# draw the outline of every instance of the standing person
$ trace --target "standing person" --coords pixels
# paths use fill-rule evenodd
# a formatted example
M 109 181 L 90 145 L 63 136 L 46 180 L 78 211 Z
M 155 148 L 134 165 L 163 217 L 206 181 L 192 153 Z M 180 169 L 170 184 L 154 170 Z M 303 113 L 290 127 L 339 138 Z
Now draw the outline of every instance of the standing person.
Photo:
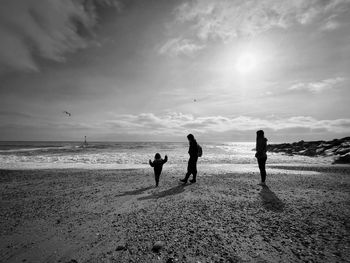
M 160 154 L 158 153 L 156 153 L 154 159 L 154 161 L 149 160 L 149 163 L 151 167 L 154 167 L 154 173 L 155 177 L 156 187 L 158 187 L 159 183 L 160 173 L 161 175 L 163 164 L 167 162 L 168 158 L 166 154 L 164 160 L 162 159 Z
M 266 171 L 265 167 L 267 159 L 267 153 L 266 155 L 267 147 L 267 140 L 264 136 L 264 132 L 263 130 L 259 130 L 255 133 L 257 133 L 256 144 L 256 152 L 255 156 L 257 159 L 259 167 L 261 177 L 261 181 L 260 185 L 267 185 L 265 184 L 266 178 Z
M 190 156 L 188 163 L 187 172 L 185 178 L 180 180 L 182 182 L 187 183 L 188 180 L 190 175 L 192 174 L 193 175 L 193 179 L 189 181 L 192 183 L 195 183 L 196 181 L 197 170 L 198 150 L 199 146 L 198 146 L 197 142 L 192 134 L 188 134 L 187 138 L 189 142 L 189 150 L 188 152 Z

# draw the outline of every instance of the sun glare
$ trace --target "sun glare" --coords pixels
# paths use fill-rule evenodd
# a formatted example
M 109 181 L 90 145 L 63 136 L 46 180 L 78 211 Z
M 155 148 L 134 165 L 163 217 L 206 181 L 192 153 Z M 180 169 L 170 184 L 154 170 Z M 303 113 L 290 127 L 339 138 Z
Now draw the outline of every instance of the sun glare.
M 237 59 L 235 67 L 238 72 L 243 73 L 248 73 L 252 71 L 256 68 L 256 63 L 257 63 L 256 59 L 254 55 L 250 53 L 246 53 L 241 55 Z

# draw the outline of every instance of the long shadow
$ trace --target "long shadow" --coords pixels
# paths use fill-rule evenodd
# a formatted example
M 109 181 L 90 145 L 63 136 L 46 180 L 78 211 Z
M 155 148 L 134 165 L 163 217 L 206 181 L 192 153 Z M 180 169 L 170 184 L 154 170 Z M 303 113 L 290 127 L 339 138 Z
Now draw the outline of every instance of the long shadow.
M 284 208 L 284 203 L 277 197 L 275 193 L 270 190 L 268 186 L 263 186 L 259 194 L 260 194 L 263 204 L 263 205 L 265 208 L 266 209 L 275 212 L 282 212 Z
M 147 196 L 138 198 L 138 200 L 144 200 L 155 199 L 162 198 L 167 196 L 179 194 L 185 191 L 185 186 L 188 184 L 181 184 L 179 185 L 174 187 L 157 193 L 153 193 L 152 195 Z
M 138 189 L 131 191 L 127 191 L 123 193 L 117 195 L 115 195 L 119 197 L 122 196 L 133 195 L 137 195 L 141 194 L 146 191 L 151 189 L 155 187 L 153 186 L 148 186 L 150 187 L 146 187 Z

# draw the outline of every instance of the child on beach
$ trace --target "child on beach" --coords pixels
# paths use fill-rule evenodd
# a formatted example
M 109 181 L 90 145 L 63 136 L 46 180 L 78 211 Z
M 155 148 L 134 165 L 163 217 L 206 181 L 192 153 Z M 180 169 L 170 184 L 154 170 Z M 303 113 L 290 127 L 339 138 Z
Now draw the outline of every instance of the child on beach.
M 149 160 L 149 163 L 151 167 L 154 167 L 154 171 L 156 186 L 157 188 L 159 184 L 159 180 L 162 169 L 164 163 L 166 163 L 168 159 L 167 155 L 166 154 L 164 159 L 162 159 L 160 154 L 158 153 L 156 153 L 154 159 L 154 161 Z

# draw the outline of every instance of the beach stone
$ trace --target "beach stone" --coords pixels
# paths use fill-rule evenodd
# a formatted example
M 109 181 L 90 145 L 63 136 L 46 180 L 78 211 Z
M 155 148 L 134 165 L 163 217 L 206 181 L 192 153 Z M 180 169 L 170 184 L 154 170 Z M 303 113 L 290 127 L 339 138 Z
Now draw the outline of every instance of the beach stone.
M 350 147 L 346 147 L 346 148 L 341 147 L 339 148 L 335 151 L 335 153 L 340 155 L 344 155 L 350 152 Z
M 155 252 L 159 252 L 165 245 L 166 244 L 162 241 L 158 241 L 156 242 L 155 242 L 152 248 L 152 251 Z
M 116 251 L 122 251 L 127 250 L 127 244 L 122 242 L 118 243 L 116 247 Z
M 344 155 L 350 153 L 350 137 L 346 137 L 341 139 L 335 139 L 331 141 L 308 141 L 310 142 L 301 141 L 292 143 L 272 144 L 267 144 L 267 150 L 270 152 L 280 152 L 284 153 L 288 155 L 293 155 L 295 154 L 308 156 L 312 157 L 317 156 L 330 156 L 341 155 L 341 158 L 333 163 L 350 163 Z
M 335 159 L 334 163 L 343 164 L 345 164 L 350 163 L 350 153 L 347 153 L 347 154 L 339 156 L 339 157 Z

